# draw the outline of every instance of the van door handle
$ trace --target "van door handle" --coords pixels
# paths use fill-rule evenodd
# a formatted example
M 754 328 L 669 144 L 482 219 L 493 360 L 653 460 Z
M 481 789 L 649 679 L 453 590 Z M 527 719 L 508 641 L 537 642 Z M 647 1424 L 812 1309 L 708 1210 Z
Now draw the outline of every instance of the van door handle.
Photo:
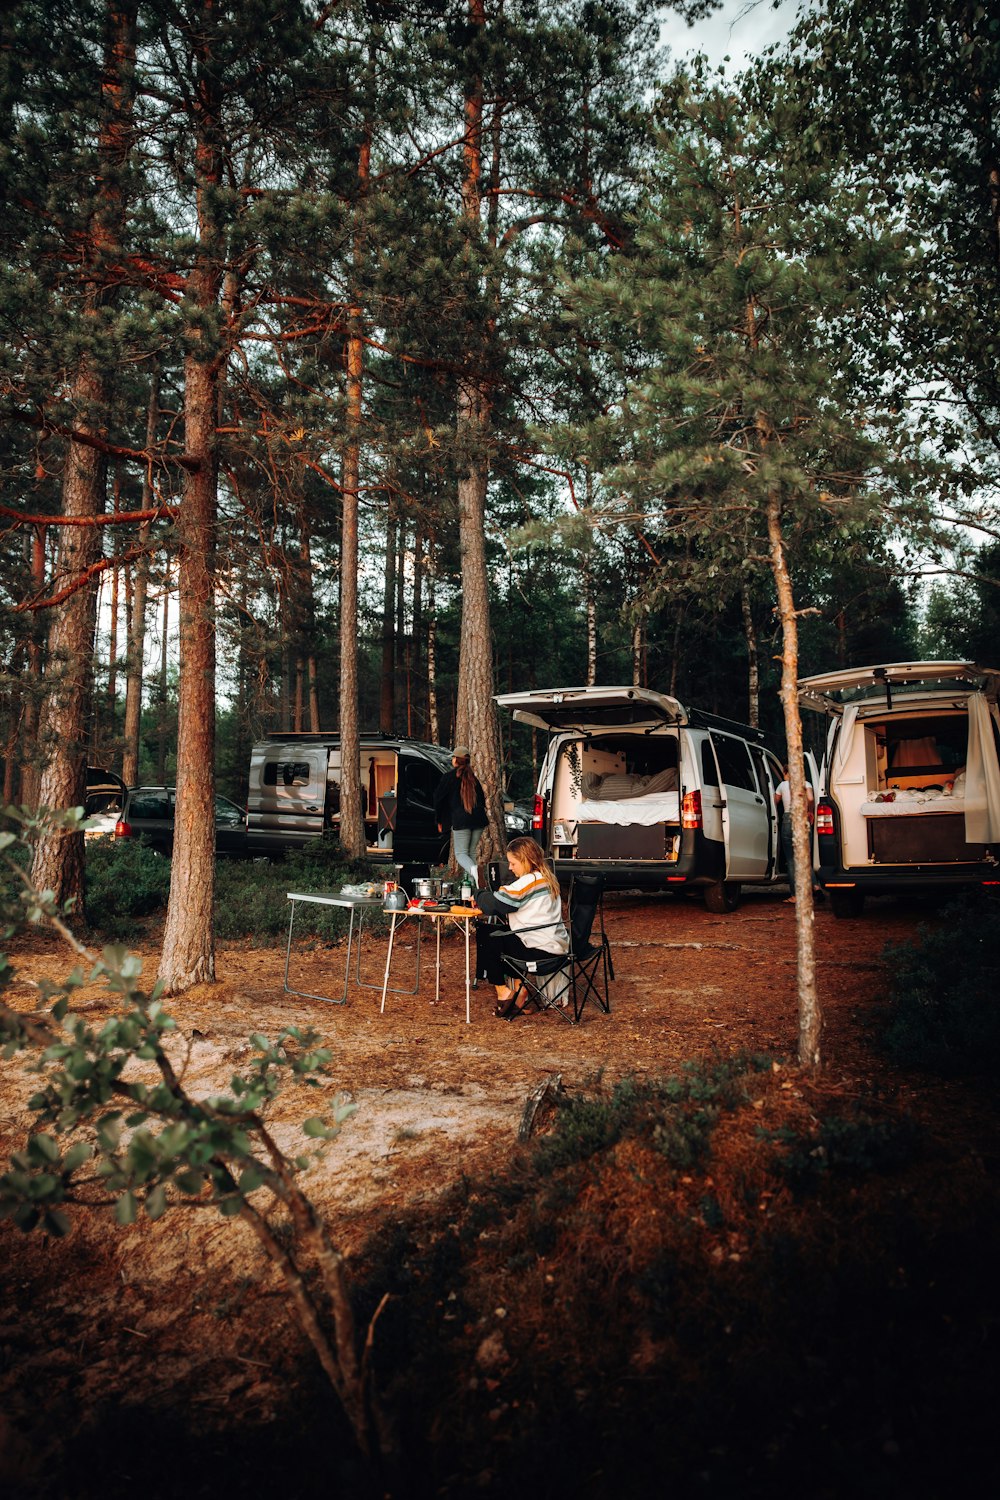
M 311 804 L 307 804 L 304 810 L 307 812 L 317 812 L 321 810 L 318 805 Z

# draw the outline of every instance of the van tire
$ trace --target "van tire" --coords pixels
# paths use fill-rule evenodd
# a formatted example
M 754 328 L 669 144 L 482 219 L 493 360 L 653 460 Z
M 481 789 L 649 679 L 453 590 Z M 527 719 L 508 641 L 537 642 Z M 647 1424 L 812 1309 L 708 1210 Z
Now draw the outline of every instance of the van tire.
M 727 881 L 720 881 L 704 888 L 704 903 L 707 910 L 712 913 L 723 914 L 734 912 L 740 904 L 741 890 L 741 882 Z
M 865 899 L 864 892 L 853 890 L 833 890 L 827 889 L 826 893 L 829 899 L 831 910 L 835 918 L 841 919 L 861 917 L 863 911 Z

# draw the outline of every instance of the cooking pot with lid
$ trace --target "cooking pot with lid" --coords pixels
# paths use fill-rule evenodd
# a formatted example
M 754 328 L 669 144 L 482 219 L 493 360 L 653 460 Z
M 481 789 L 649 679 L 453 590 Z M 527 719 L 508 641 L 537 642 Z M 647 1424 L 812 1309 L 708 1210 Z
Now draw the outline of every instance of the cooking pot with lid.
M 418 878 L 415 883 L 415 894 L 418 898 L 427 899 L 435 897 L 437 893 L 435 889 L 435 881 L 429 878 Z

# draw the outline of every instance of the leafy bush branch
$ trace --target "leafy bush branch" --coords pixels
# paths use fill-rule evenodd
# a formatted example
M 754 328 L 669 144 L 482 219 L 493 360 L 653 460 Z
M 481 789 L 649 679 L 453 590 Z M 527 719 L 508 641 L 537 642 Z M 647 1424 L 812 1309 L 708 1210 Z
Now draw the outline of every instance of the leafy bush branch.
M 343 1258 L 298 1179 L 336 1135 L 355 1106 L 339 1093 L 325 1113 L 311 1116 L 302 1126 L 309 1147 L 292 1159 L 279 1148 L 266 1123 L 267 1109 L 287 1081 L 318 1088 L 331 1058 L 314 1031 L 289 1026 L 272 1042 L 260 1034 L 251 1037 L 252 1059 L 221 1094 L 196 1099 L 171 1058 L 181 1034 L 160 1003 L 158 984 L 148 993 L 139 987 L 141 961 L 122 948 L 110 947 L 95 955 L 77 939 L 51 893 L 35 891 L 14 853 L 38 831 L 78 827 L 82 812 L 32 814 L 23 809 L 5 808 L 0 853 L 8 878 L 3 888 L 4 939 L 26 922 L 51 926 L 80 961 L 66 980 L 40 983 L 37 1010 L 27 1015 L 0 1000 L 0 1045 L 4 1059 L 30 1052 L 26 1068 L 41 1080 L 29 1103 L 37 1127 L 0 1177 L 0 1215 L 12 1218 L 21 1230 L 63 1235 L 71 1228 L 67 1207 L 112 1208 L 119 1225 L 132 1224 L 140 1212 L 157 1221 L 173 1206 L 212 1210 L 246 1223 L 284 1280 L 297 1319 L 334 1388 L 362 1452 L 371 1454 L 373 1415 L 367 1354 L 372 1330 L 360 1355 Z M 80 987 L 99 983 L 118 998 L 117 1013 L 96 1027 L 71 1008 Z M 9 985 L 14 971 L 0 954 L 0 989 Z

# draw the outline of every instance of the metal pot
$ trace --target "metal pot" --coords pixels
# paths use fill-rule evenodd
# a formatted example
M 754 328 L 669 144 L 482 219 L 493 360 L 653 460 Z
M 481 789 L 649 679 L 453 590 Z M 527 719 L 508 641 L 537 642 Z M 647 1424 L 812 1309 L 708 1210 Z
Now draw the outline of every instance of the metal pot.
M 407 909 L 408 905 L 408 899 L 405 890 L 397 888 L 385 894 L 383 906 L 386 911 L 403 911 Z
M 428 878 L 418 878 L 415 883 L 415 895 L 421 899 L 428 899 L 433 898 L 436 894 L 434 887 L 435 882 Z

